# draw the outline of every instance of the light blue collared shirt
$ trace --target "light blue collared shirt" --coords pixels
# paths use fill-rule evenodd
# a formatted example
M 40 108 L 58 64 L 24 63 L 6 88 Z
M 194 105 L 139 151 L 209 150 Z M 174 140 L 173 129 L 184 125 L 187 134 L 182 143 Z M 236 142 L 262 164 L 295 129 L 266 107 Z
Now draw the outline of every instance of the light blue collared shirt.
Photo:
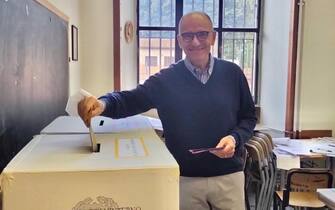
M 187 57 L 184 60 L 185 65 L 190 72 L 200 81 L 204 84 L 208 81 L 209 78 L 213 71 L 214 64 L 214 60 L 213 55 L 212 57 L 210 53 L 210 55 L 209 64 L 206 70 L 204 71 L 196 67 L 191 63 Z

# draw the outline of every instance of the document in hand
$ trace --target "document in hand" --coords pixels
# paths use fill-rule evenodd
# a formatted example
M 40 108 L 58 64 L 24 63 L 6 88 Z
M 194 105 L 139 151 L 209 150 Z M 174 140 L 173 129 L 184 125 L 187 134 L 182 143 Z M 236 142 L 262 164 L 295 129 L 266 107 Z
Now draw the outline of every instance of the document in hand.
M 65 111 L 71 116 L 78 116 L 78 103 L 83 99 L 88 96 L 89 96 L 93 95 L 82 89 L 70 97 L 69 98 L 66 107 Z M 98 146 L 97 144 L 95 135 L 91 126 L 90 125 L 89 130 L 90 138 L 92 150 L 92 152 L 97 152 L 98 150 Z
M 81 89 L 80 90 L 71 96 L 69 97 L 65 110 L 70 116 L 79 116 L 78 111 L 78 103 L 83 99 L 88 96 L 92 96 L 92 94 L 91 94 L 85 90 Z
M 92 126 L 89 126 L 90 140 L 91 142 L 92 152 L 98 152 L 98 146 L 97 142 L 96 137 L 92 128 Z

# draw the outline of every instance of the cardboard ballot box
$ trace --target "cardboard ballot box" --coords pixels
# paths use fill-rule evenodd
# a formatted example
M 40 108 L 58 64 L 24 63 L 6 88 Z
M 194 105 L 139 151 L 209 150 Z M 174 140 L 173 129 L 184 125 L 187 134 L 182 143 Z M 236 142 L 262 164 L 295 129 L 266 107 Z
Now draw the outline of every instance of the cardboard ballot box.
M 150 121 L 146 116 L 139 115 L 135 115 L 130 117 L 118 119 L 114 119 L 106 117 L 101 116 L 97 116 L 92 119 L 91 124 L 93 129 L 95 133 L 110 133 L 129 132 L 152 128 Z M 77 116 L 59 116 L 44 128 L 42 129 L 41 134 L 82 134 L 89 133 L 89 129 L 85 125 L 81 118 Z
M 179 210 L 179 167 L 174 159 L 152 129 L 140 132 L 129 132 L 113 134 L 96 134 L 97 140 L 100 145 L 100 152 L 91 153 L 89 134 L 55 135 L 39 135 L 34 137 L 31 142 L 21 150 L 3 171 L 2 187 L 3 193 L 3 210 L 106 210 L 119 210 L 123 209 L 142 210 Z

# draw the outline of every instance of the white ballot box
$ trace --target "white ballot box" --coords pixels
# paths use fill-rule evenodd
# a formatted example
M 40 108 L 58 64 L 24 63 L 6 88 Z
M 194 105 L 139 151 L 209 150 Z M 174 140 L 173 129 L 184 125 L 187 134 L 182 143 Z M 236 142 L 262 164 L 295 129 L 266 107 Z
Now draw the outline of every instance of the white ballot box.
M 97 141 L 100 145 L 100 152 L 92 153 L 90 149 L 89 134 L 55 135 L 39 135 L 34 137 L 14 158 L 3 171 L 2 187 L 3 199 L 3 210 L 115 210 L 179 210 L 179 168 L 175 160 L 152 129 L 139 132 L 128 132 L 113 134 L 96 134 Z
M 153 129 L 150 120 L 145 116 L 140 115 L 136 115 L 130 117 L 118 119 L 114 119 L 106 117 L 100 116 L 94 117 L 91 122 L 92 128 L 95 133 L 111 133 L 128 132 L 146 129 Z M 77 116 L 59 116 L 48 125 L 42 129 L 41 134 L 82 134 L 89 133 L 89 129 L 85 125 L 81 118 Z

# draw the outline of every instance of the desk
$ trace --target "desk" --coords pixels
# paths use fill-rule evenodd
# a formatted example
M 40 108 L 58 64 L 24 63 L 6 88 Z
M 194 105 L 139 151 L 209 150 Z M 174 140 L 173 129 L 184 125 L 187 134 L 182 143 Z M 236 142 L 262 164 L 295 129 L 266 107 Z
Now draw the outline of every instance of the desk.
M 286 175 L 286 171 L 295 168 L 301 168 L 300 164 L 301 160 L 312 159 L 313 163 L 317 162 L 317 160 L 321 159 L 326 161 L 318 164 L 314 164 L 301 167 L 308 168 L 328 168 L 332 169 L 333 167 L 331 158 L 334 156 L 327 156 L 330 155 L 326 153 L 320 154 L 322 153 L 314 153 L 309 151 L 319 148 L 327 151 L 330 150 L 335 154 L 335 148 L 329 145 L 329 144 L 333 145 L 334 143 L 328 141 L 330 140 L 316 139 L 299 139 L 277 138 L 273 138 L 273 141 L 276 146 L 274 152 L 277 157 L 277 168 L 283 170 L 279 173 L 280 175 L 280 188 L 283 188 L 285 185 Z
M 317 193 L 320 200 L 324 202 L 327 206 L 328 207 L 334 210 L 335 210 L 335 188 L 327 188 L 323 189 L 317 189 Z
M 321 139 L 300 139 L 302 140 L 283 138 L 273 138 L 273 141 L 276 146 L 274 151 L 277 156 L 277 164 L 281 166 L 283 169 L 287 170 L 291 168 L 300 168 L 300 164 L 296 164 L 300 162 L 300 159 L 318 159 L 328 157 L 333 157 L 335 153 L 335 146 L 334 148 L 335 143 L 329 140 Z M 329 168 L 333 168 L 330 160 L 327 164 Z M 293 159 L 295 163 L 292 167 Z M 316 150 L 319 153 L 315 153 Z

